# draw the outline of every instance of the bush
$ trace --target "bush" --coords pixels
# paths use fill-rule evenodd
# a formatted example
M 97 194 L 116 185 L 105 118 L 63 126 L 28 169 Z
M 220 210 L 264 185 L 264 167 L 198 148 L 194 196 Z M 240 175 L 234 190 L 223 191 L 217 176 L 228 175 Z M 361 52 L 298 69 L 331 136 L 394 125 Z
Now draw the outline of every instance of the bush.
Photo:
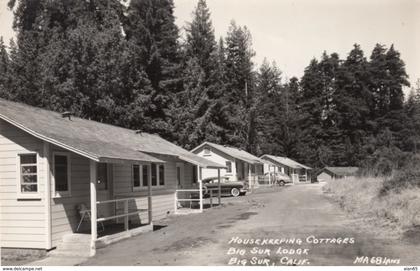
M 392 177 L 386 179 L 380 192 L 381 197 L 386 194 L 390 191 L 400 192 L 402 190 L 407 188 L 411 188 L 420 187 L 420 158 L 417 156 L 413 156 L 413 159 L 409 162 L 401 169 L 394 172 Z
M 400 236 L 406 230 L 414 226 L 420 225 L 420 193 L 419 176 L 420 170 L 414 169 L 411 171 L 402 171 L 400 175 L 396 175 L 388 180 L 382 177 L 359 177 L 331 180 L 324 186 L 324 190 L 330 192 L 333 198 L 338 202 L 341 207 L 355 217 L 363 220 L 368 227 L 372 226 L 378 234 L 393 234 Z M 387 187 L 385 193 L 382 191 Z

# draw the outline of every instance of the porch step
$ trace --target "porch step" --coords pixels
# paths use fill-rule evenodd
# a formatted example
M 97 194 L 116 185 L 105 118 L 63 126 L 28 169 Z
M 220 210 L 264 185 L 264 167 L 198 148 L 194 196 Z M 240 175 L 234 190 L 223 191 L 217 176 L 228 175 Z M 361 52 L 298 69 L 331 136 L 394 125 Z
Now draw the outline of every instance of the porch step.
M 85 257 L 89 257 L 91 253 L 90 246 L 90 234 L 68 234 L 63 236 L 62 241 L 57 247 L 56 249 L 50 252 L 51 255 L 62 256 Z

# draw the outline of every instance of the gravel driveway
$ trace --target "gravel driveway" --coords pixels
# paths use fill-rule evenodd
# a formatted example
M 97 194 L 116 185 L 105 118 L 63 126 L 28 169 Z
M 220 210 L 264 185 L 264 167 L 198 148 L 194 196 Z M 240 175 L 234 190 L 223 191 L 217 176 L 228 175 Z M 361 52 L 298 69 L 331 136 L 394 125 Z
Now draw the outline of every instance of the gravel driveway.
M 420 240 L 411 238 L 406 240 L 394 239 L 387 239 L 376 237 L 374 230 L 353 219 L 348 218 L 345 213 L 322 193 L 321 184 L 307 184 L 259 190 L 251 195 L 237 198 L 224 198 L 224 206 L 205 211 L 203 214 L 176 216 L 160 223 L 163 228 L 112 245 L 97 251 L 97 255 L 82 264 L 84 265 L 354 265 L 420 265 Z

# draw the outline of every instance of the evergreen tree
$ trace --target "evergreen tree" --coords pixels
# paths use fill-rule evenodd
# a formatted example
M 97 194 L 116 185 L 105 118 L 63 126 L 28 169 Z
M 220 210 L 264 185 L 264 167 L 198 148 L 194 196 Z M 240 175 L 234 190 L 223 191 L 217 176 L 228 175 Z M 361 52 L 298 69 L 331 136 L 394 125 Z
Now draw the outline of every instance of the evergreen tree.
M 256 127 L 258 131 L 258 145 L 257 150 L 258 154 L 281 154 L 283 150 L 282 147 L 282 140 L 281 133 L 283 126 L 284 117 L 282 115 L 282 99 L 280 91 L 281 87 L 281 73 L 274 62 L 271 66 L 265 58 L 256 77 L 256 83 L 257 123 Z
M 6 47 L 3 40 L 3 37 L 0 36 L 0 97 L 7 98 L 8 98 L 8 90 L 10 86 L 9 85 L 10 80 L 9 79 L 9 67 L 10 65 L 9 60 L 9 56 L 7 52 Z
M 150 132 L 157 133 L 169 139 L 174 139 L 169 122 L 169 106 L 175 93 L 179 91 L 181 82 L 179 79 L 180 75 L 180 61 L 179 46 L 177 41 L 178 37 L 178 29 L 175 24 L 175 19 L 173 13 L 174 5 L 172 0 L 131 0 L 127 12 L 127 19 L 124 25 L 124 28 L 128 41 L 133 44 L 137 55 L 135 62 L 138 70 L 144 70 L 152 86 L 149 101 L 145 106 L 144 111 L 145 125 L 142 130 Z
M 210 16 L 211 16 L 205 0 L 199 0 L 196 8 L 193 13 L 193 21 L 186 26 L 186 40 L 185 49 L 186 51 L 185 56 L 187 59 L 193 57 L 197 59 L 199 66 L 203 69 L 205 76 L 205 83 L 206 87 L 213 84 L 216 65 L 217 49 L 213 28 Z
M 412 88 L 408 97 L 407 101 L 405 105 L 405 111 L 410 121 L 406 125 L 409 131 L 406 145 L 407 143 L 406 149 L 410 150 L 416 154 L 419 152 L 420 144 L 420 79 L 417 79 L 416 86 Z
M 227 33 L 226 42 L 226 75 L 228 79 L 226 87 L 226 101 L 229 103 L 227 123 L 229 131 L 227 143 L 239 147 L 243 148 L 253 153 L 255 152 L 256 140 L 255 118 L 256 118 L 255 109 L 254 79 L 253 64 L 252 59 L 255 54 L 252 48 L 252 39 L 249 30 L 245 27 L 237 26 L 233 20 Z
M 46 23 L 43 19 L 43 13 L 47 4 L 47 0 L 20 1 L 10 0 L 8 4 L 10 9 L 15 8 L 14 17 L 13 28 L 17 34 L 16 44 L 11 44 L 11 56 L 10 71 L 13 75 L 13 79 L 9 87 L 8 94 L 8 98 L 18 101 L 37 106 L 42 106 L 44 94 L 42 91 L 42 86 L 40 81 L 41 77 L 41 66 L 40 68 L 41 55 L 44 51 L 45 45 L 50 37 Z
M 219 126 L 221 122 L 220 115 L 221 94 L 220 89 L 222 77 L 221 72 L 216 69 L 219 67 L 218 58 L 218 53 L 214 36 L 214 32 L 210 18 L 210 13 L 204 0 L 200 0 L 193 14 L 193 19 L 186 29 L 186 42 L 183 57 L 185 62 L 185 66 L 183 78 L 183 90 L 176 95 L 176 101 L 172 107 L 175 129 L 177 132 L 179 145 L 189 148 L 199 145 L 204 141 L 221 142 L 221 132 L 223 128 Z

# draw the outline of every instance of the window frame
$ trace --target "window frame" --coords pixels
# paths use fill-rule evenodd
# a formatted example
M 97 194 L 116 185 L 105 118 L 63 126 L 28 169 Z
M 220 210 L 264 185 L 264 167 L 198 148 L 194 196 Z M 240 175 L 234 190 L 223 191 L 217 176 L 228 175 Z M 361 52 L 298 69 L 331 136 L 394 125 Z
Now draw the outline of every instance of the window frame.
M 109 183 L 110 179 L 110 170 L 109 172 L 110 167 L 109 166 L 108 167 L 109 163 L 103 162 L 98 162 L 96 168 L 97 166 L 96 172 L 97 170 L 96 182 L 96 186 L 97 192 L 105 192 L 110 191 Z M 106 179 L 107 177 L 106 184 L 106 189 L 103 189 L 99 188 L 99 182 L 98 184 L 99 178 L 99 168 L 101 164 L 105 165 L 106 170 L 105 173 Z
M 233 173 L 232 170 L 232 161 L 225 161 L 226 171 L 227 174 L 231 174 Z M 228 167 L 228 162 L 230 165 L 230 167 Z
M 203 150 L 203 155 L 206 156 L 211 156 L 211 149 L 208 147 L 204 147 Z
M 40 156 L 38 152 L 30 151 L 26 151 L 21 152 L 18 152 L 16 156 L 16 163 L 17 193 L 17 198 L 20 199 L 41 199 L 41 195 L 39 190 L 40 186 L 40 179 L 39 170 L 41 169 L 40 164 Z M 24 155 L 36 155 L 37 181 L 36 183 L 37 187 L 37 191 L 35 192 L 22 192 L 21 188 L 22 186 L 22 182 L 21 184 L 22 179 L 21 166 L 22 168 L 21 161 L 21 156 Z
M 149 164 L 132 164 L 132 169 L 131 173 L 132 177 L 132 188 L 133 192 L 138 191 L 146 190 L 148 186 L 147 184 L 146 187 L 143 183 L 144 179 L 143 176 L 143 172 L 144 168 L 146 168 L 148 173 L 148 177 L 149 179 L 149 174 L 151 174 L 151 165 Z M 139 186 L 134 186 L 134 166 L 138 166 L 139 180 Z M 148 184 L 148 179 L 147 182 Z
M 157 187 L 165 187 L 166 185 L 166 181 L 165 170 L 166 172 L 165 166 L 164 164 L 157 164 Z M 161 178 L 160 170 L 161 166 L 163 169 L 163 184 L 160 184 Z
M 131 171 L 132 186 L 132 190 L 135 191 L 141 190 L 142 178 L 142 176 L 140 174 L 140 169 L 141 167 L 142 169 L 141 164 L 132 164 Z M 134 174 L 135 166 L 139 167 L 138 168 L 139 180 L 139 186 L 135 186 L 134 181 Z
M 69 152 L 64 152 L 54 151 L 52 154 L 52 175 L 53 193 L 54 197 L 58 198 L 59 197 L 70 197 L 71 195 L 71 153 Z M 56 182 L 55 175 L 56 177 L 55 166 L 55 157 L 56 155 L 61 156 L 66 156 L 67 158 L 67 175 L 68 181 L 67 186 L 68 190 L 66 191 L 56 191 Z

